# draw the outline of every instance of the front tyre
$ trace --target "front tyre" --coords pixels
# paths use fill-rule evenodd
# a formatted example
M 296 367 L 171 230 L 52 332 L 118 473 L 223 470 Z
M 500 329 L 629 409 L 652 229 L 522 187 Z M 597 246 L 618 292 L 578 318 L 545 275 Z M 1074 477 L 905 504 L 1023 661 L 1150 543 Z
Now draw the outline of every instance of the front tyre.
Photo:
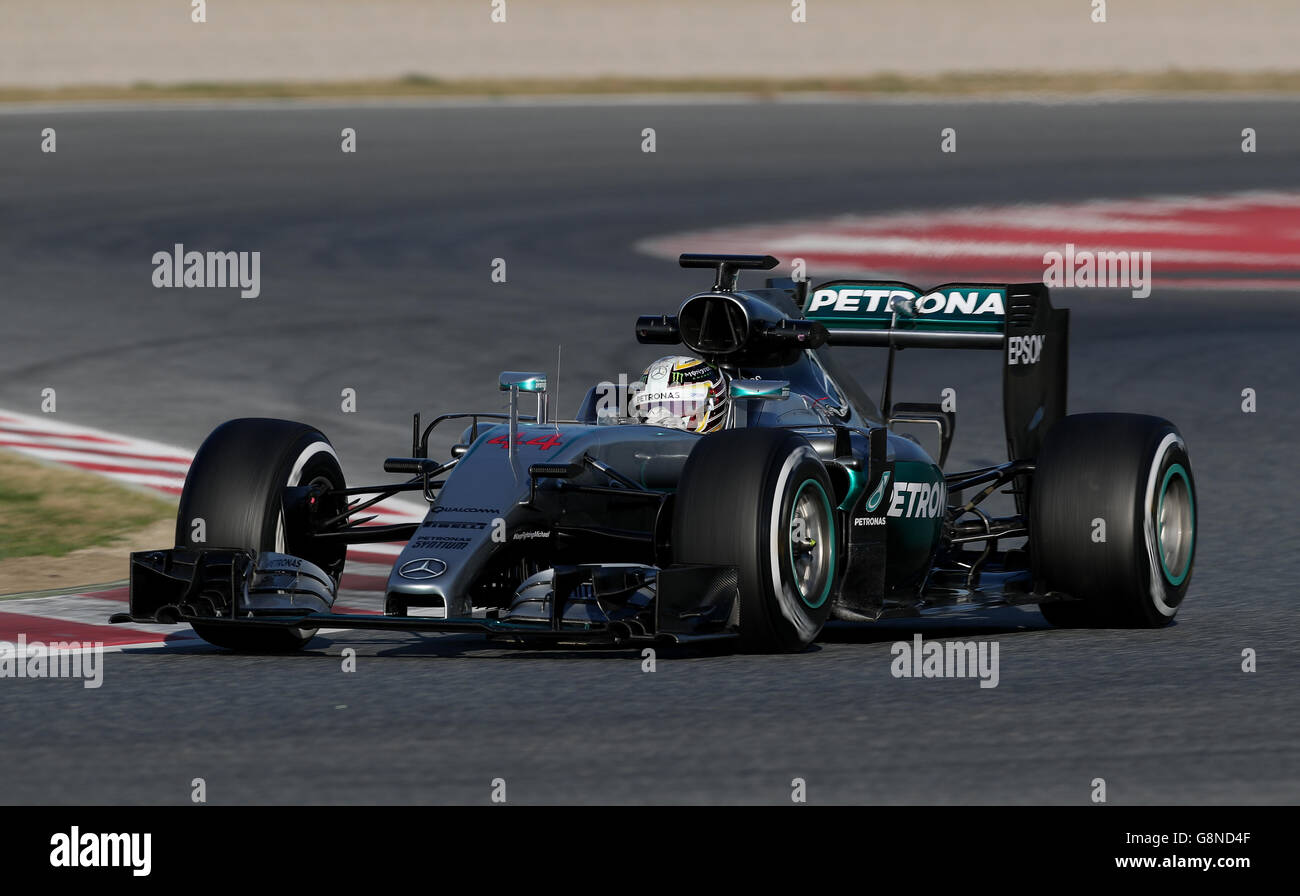
M 682 472 L 674 505 L 672 548 L 674 563 L 734 565 L 739 573 L 739 630 L 742 649 L 751 652 L 792 652 L 804 649 L 816 638 L 828 617 L 839 563 L 832 484 L 818 455 L 803 437 L 786 430 L 754 429 L 728 430 L 704 437 L 694 448 Z
M 337 456 L 327 438 L 314 428 L 301 423 L 273 419 L 249 418 L 228 421 L 213 431 L 203 443 L 190 466 L 179 504 L 176 545 L 194 548 L 219 548 L 288 553 L 310 561 L 325 570 L 338 582 L 344 566 L 346 549 L 342 544 L 318 546 L 294 524 L 287 523 L 283 511 L 283 491 L 286 487 L 315 485 L 325 489 L 344 489 L 345 482 Z M 195 623 L 192 627 L 201 638 L 215 645 L 242 652 L 288 652 L 302 648 L 314 636 L 316 628 L 256 629 Z M 203 532 L 203 541 L 194 540 L 197 532 Z
M 1190 582 L 1195 546 L 1196 518 L 1195 486 L 1184 441 L 1173 423 L 1152 416 L 1105 413 L 1067 416 L 1049 431 L 1038 457 L 1031 498 L 1032 549 L 1036 574 L 1049 590 L 1068 593 L 1078 600 L 1040 605 L 1044 617 L 1054 625 L 1147 628 L 1169 625 L 1181 605 Z

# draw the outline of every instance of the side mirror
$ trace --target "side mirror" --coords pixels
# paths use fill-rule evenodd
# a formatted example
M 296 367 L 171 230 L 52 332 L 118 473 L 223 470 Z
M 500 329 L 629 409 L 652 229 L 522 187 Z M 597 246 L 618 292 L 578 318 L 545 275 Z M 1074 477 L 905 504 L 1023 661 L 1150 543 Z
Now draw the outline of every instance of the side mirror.
M 791 393 L 789 380 L 743 380 L 735 379 L 730 382 L 729 389 L 729 397 L 734 400 L 768 400 L 788 398 Z
M 545 373 L 531 372 L 505 371 L 499 375 L 499 390 L 510 394 L 509 401 L 509 443 L 506 450 L 513 463 L 515 455 L 515 446 L 519 423 L 518 398 L 520 393 L 531 393 L 537 396 L 537 413 L 534 422 L 546 424 L 548 416 L 547 380 Z
M 499 391 L 510 391 L 516 388 L 519 392 L 540 394 L 547 392 L 547 379 L 545 373 L 535 372 L 524 372 L 509 371 L 500 373 L 499 380 Z

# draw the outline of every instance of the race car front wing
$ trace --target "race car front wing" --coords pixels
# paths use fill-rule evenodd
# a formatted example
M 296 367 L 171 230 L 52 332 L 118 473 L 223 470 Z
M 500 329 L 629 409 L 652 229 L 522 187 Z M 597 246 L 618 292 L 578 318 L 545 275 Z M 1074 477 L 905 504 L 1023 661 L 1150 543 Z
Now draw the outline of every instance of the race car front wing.
M 176 549 L 132 553 L 128 612 L 111 616 L 110 623 L 201 624 L 208 627 L 313 628 L 482 633 L 521 640 L 612 643 L 653 642 L 685 643 L 738 637 L 738 573 L 734 566 L 676 565 L 660 569 L 644 568 L 640 579 L 630 587 L 628 568 L 588 564 L 556 567 L 547 593 L 529 619 L 503 618 L 500 610 L 488 610 L 484 616 L 446 617 L 331 612 L 338 587 L 328 574 L 306 560 L 283 554 L 226 549 Z M 631 597 L 649 591 L 653 598 L 637 603 Z

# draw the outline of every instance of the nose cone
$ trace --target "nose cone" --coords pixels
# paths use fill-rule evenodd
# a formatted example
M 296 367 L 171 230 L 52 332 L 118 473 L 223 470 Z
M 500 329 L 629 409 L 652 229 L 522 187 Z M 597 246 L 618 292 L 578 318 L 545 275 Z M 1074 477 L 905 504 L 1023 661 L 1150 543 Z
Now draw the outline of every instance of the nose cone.
M 513 458 L 507 449 L 508 427 L 496 426 L 484 430 L 447 477 L 423 523 L 406 546 L 390 574 L 388 588 L 390 611 L 405 612 L 415 609 L 443 608 L 448 618 L 473 615 L 472 589 L 492 557 L 510 544 L 506 536 L 536 521 L 536 513 L 527 506 L 531 483 L 526 469 L 533 463 L 566 461 L 568 455 L 558 448 L 568 440 L 551 426 L 540 427 L 521 424 Z
M 473 609 L 468 587 L 499 545 L 491 539 L 492 519 L 473 519 L 457 508 L 445 513 L 435 506 L 400 556 L 390 575 L 388 584 L 389 612 L 400 615 L 418 609 L 442 608 L 446 617 L 470 616 Z M 425 612 L 414 615 L 440 615 Z

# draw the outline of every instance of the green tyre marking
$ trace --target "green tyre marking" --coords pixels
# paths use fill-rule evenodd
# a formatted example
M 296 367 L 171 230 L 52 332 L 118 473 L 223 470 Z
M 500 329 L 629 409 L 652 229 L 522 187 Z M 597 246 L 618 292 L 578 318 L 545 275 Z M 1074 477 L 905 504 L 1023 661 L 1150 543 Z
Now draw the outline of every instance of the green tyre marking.
M 790 565 L 791 581 L 804 604 L 813 610 L 821 607 L 829 596 L 834 579 L 834 573 L 836 561 L 834 519 L 830 500 L 821 484 L 813 479 L 807 479 L 800 486 L 793 497 L 790 517 L 787 521 L 787 534 L 793 522 L 793 515 L 803 491 L 810 486 L 815 487 L 820 496 L 821 502 L 824 509 L 829 530 L 829 540 L 830 560 L 826 577 L 826 583 L 819 598 L 814 602 L 809 601 L 798 582 L 794 567 L 794 556 L 793 543 L 789 534 L 787 536 L 787 547 L 790 557 Z
M 1176 475 L 1181 478 L 1187 491 L 1190 526 L 1188 535 L 1187 560 L 1179 574 L 1175 577 L 1168 568 L 1165 561 L 1163 544 L 1157 531 L 1157 553 L 1164 576 L 1169 583 L 1176 587 L 1182 584 L 1190 568 L 1195 535 L 1195 500 L 1190 480 L 1185 469 L 1181 464 L 1175 463 L 1167 470 L 1162 482 L 1156 512 L 1157 526 L 1161 517 L 1165 497 L 1170 480 Z

